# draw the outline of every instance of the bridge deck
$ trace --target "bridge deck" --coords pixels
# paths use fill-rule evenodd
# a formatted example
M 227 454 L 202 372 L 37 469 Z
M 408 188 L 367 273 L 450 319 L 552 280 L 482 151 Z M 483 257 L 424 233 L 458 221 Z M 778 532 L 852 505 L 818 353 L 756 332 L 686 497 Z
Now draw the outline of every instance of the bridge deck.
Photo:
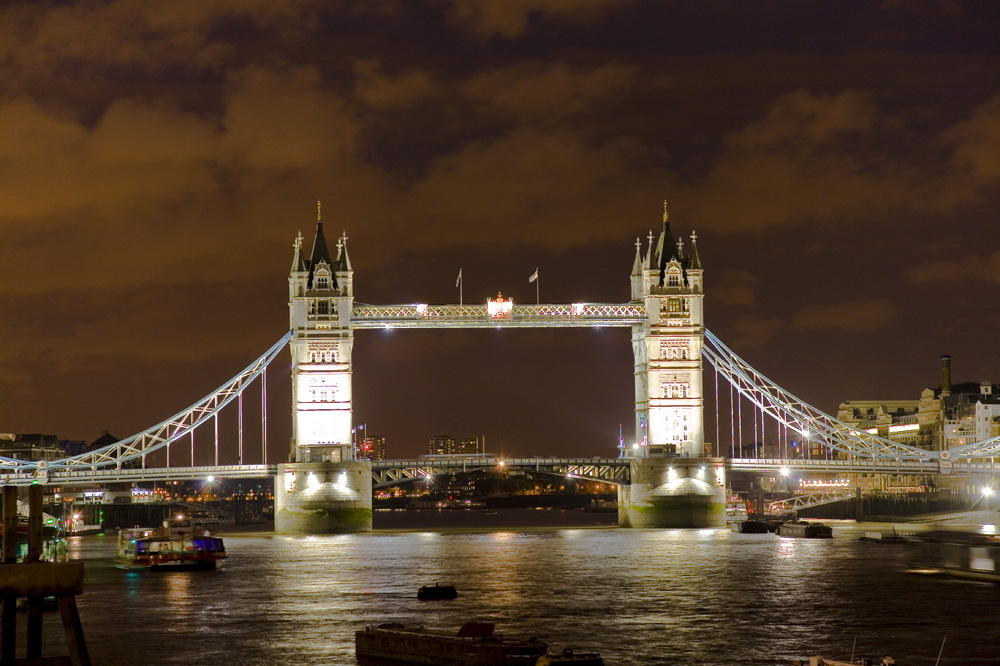
M 458 458 L 451 460 L 385 460 L 372 463 L 373 487 L 380 487 L 432 475 L 499 467 L 507 469 L 564 475 L 615 484 L 628 484 L 631 458 L 498 458 L 486 456 L 482 458 Z M 31 472 L 18 472 L 0 476 L 1 484 L 25 486 L 40 483 L 50 485 L 81 485 L 124 482 L 134 483 L 139 482 L 206 479 L 210 477 L 235 479 L 272 477 L 277 474 L 277 464 L 242 465 L 126 469 L 53 468 Z M 870 473 L 916 475 L 952 474 L 959 475 L 1000 475 L 1000 463 L 972 461 L 918 461 L 745 459 L 727 459 L 726 464 L 729 470 L 779 473 L 783 469 L 805 472 L 848 473 Z
M 545 327 L 631 327 L 642 323 L 647 319 L 643 304 L 610 304 L 579 303 L 575 304 L 555 304 L 513 305 L 509 313 L 491 314 L 487 305 L 441 305 L 411 304 L 380 306 L 358 305 L 352 311 L 351 324 L 354 329 L 396 328 L 488 328 L 503 327 L 522 328 Z

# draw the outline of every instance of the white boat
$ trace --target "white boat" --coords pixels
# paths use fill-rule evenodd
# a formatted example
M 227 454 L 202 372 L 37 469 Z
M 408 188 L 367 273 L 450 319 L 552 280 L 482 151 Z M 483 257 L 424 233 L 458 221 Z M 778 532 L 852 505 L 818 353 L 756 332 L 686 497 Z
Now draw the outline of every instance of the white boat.
M 140 569 L 214 569 L 221 560 L 227 557 L 223 540 L 203 528 L 194 526 L 190 519 L 165 519 L 161 528 L 136 528 L 120 530 L 115 567 L 131 570 Z

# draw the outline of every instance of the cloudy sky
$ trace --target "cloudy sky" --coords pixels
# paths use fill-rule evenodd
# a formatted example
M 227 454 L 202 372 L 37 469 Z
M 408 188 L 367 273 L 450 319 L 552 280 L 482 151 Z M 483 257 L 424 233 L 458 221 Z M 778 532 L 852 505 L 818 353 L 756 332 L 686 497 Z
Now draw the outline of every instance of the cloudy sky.
M 536 299 L 528 277 L 538 267 L 542 302 L 627 301 L 635 238 L 658 228 L 665 198 L 678 236 L 696 230 L 705 271 L 707 327 L 752 364 L 797 396 L 829 412 L 849 398 L 916 398 L 924 387 L 939 385 L 939 355 L 952 354 L 955 381 L 1000 380 L 1000 21 L 993 2 L 898 0 L 829 3 L 719 0 L 383 0 L 274 2 L 270 0 L 109 0 L 86 2 L 7 2 L 0 11 L 0 432 L 39 432 L 92 441 L 105 429 L 122 438 L 157 423 L 216 388 L 280 338 L 287 328 L 287 276 L 296 232 L 312 242 L 319 199 L 328 236 L 347 232 L 359 303 L 458 302 L 455 277 L 462 267 L 466 303 L 502 293 L 522 302 Z M 614 455 L 619 423 L 632 430 L 632 359 L 627 330 L 511 331 L 358 331 L 354 355 L 355 419 L 387 437 L 391 458 L 421 453 L 428 436 L 486 434 L 490 450 L 521 454 Z M 269 459 L 283 460 L 288 440 L 288 358 L 270 376 Z

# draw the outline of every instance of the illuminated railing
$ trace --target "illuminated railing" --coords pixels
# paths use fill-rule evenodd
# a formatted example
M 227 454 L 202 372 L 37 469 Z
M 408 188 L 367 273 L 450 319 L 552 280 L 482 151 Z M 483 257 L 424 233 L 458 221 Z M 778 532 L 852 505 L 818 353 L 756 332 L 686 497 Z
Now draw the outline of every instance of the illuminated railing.
M 439 328 L 456 327 L 469 328 L 502 326 L 509 327 L 528 327 L 545 326 L 568 327 L 629 327 L 643 323 L 646 319 L 644 305 L 633 303 L 613 304 L 577 303 L 573 304 L 561 304 L 513 305 L 508 316 L 498 317 L 492 316 L 486 304 L 478 305 L 439 305 L 417 304 L 376 306 L 360 305 L 355 307 L 352 314 L 352 327 L 358 329 L 385 328 Z

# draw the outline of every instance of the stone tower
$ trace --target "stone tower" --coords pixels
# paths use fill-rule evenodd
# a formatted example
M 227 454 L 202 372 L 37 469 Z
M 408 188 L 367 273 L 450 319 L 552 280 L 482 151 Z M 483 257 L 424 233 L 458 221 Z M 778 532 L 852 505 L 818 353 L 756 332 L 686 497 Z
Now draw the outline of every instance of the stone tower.
M 337 240 L 337 259 L 331 259 L 322 224 L 319 220 L 309 260 L 303 256 L 301 233 L 295 241 L 292 268 L 289 277 L 289 299 L 291 332 L 293 424 L 292 429 L 291 462 L 302 462 L 323 459 L 333 462 L 354 460 L 352 434 L 352 394 L 351 390 L 353 333 L 350 320 L 353 307 L 353 272 L 348 256 L 345 236 Z
M 702 369 L 702 348 L 704 336 L 704 294 L 703 271 L 696 243 L 696 233 L 691 234 L 691 255 L 685 258 L 683 240 L 674 241 L 665 204 L 662 227 L 654 248 L 652 233 L 645 258 L 640 258 L 638 243 L 632 278 L 632 300 L 644 303 L 649 323 L 633 328 L 633 349 L 636 362 L 636 439 L 641 442 L 637 455 L 649 457 L 672 456 L 695 457 L 704 456 Z
M 651 232 L 645 257 L 641 252 L 641 243 L 637 240 L 631 279 L 631 302 L 643 304 L 647 321 L 632 328 L 635 383 L 636 444 L 623 452 L 631 459 L 631 484 L 619 487 L 619 523 L 623 526 L 650 527 L 705 527 L 725 524 L 724 461 L 708 457 L 704 440 L 704 399 L 702 378 L 704 330 L 704 293 L 703 270 L 696 243 L 697 236 L 692 231 L 690 254 L 686 255 L 683 240 L 674 241 L 671 229 L 665 202 L 662 225 L 655 246 Z
M 371 465 L 369 461 L 357 460 L 352 435 L 352 422 L 353 272 L 348 255 L 345 234 L 338 239 L 336 258 L 330 256 L 321 218 L 318 213 L 316 231 L 309 259 L 303 253 L 301 232 L 295 240 L 291 270 L 288 277 L 292 366 L 292 433 L 289 462 L 280 466 L 275 486 L 275 531 L 279 533 L 316 534 L 364 531 L 371 529 Z

